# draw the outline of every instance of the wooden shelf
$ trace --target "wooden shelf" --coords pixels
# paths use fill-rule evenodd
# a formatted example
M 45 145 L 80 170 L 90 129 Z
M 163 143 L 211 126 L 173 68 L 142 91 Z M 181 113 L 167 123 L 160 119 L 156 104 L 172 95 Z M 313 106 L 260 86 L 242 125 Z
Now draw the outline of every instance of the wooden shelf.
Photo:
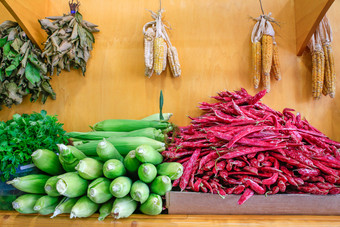
M 126 219 L 113 220 L 110 216 L 102 222 L 97 220 L 98 216 L 97 214 L 88 218 L 76 219 L 69 219 L 69 215 L 61 215 L 51 220 L 49 216 L 45 216 L 32 214 L 28 215 L 20 214 L 13 211 L 0 211 L 0 226 L 9 226 L 13 227 L 32 226 L 40 227 L 53 226 L 84 226 L 88 227 L 105 226 L 123 226 L 156 227 L 160 226 L 164 227 L 173 226 L 251 226 L 261 226 L 268 227 L 274 226 L 278 227 L 303 226 L 313 227 L 326 226 L 340 226 L 340 216 L 334 216 L 284 215 L 165 215 L 150 216 L 137 214 L 133 215 Z
M 296 37 L 296 41 L 297 55 L 300 56 L 302 55 L 313 33 L 315 32 L 316 28 L 332 4 L 333 4 L 334 0 L 295 0 L 295 11 Z

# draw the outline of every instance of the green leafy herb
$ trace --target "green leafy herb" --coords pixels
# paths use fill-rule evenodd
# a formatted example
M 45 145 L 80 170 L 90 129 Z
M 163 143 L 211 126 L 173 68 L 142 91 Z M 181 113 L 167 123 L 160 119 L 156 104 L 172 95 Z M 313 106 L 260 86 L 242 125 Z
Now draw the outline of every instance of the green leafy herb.
M 31 155 L 36 149 L 45 148 L 57 152 L 58 150 L 56 144 L 63 143 L 67 143 L 67 137 L 65 136 L 65 132 L 62 128 L 63 124 L 58 122 L 58 120 L 56 116 L 47 115 L 46 111 L 42 110 L 40 113 L 26 114 L 21 115 L 17 114 L 13 115 L 13 119 L 9 120 L 6 122 L 0 120 L 0 158 L 1 162 L 0 167 L 0 177 L 1 181 L 7 181 L 11 175 L 14 176 L 19 165 L 24 165 L 32 163 Z

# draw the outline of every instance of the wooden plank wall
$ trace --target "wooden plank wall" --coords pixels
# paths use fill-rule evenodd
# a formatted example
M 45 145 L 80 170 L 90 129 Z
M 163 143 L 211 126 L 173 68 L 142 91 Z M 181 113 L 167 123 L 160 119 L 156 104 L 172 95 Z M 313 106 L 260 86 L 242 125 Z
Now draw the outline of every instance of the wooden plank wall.
M 53 75 L 52 84 L 57 94 L 57 100 L 48 100 L 44 106 L 38 102 L 31 104 L 27 97 L 23 104 L 8 109 L 4 108 L 0 113 L 0 120 L 8 120 L 15 113 L 28 113 L 45 109 L 50 114 L 57 114 L 61 122 L 65 122 L 65 129 L 84 131 L 91 125 L 98 121 L 110 118 L 141 118 L 158 111 L 158 99 L 160 90 L 163 90 L 165 101 L 164 112 L 174 112 L 173 122 L 184 127 L 190 122 L 186 115 L 197 116 L 200 112 L 196 107 L 200 101 L 210 101 L 209 97 L 221 90 L 234 90 L 244 87 L 252 94 L 258 91 L 252 88 L 250 60 L 251 60 L 250 36 L 254 21 L 249 17 L 257 17 L 261 12 L 258 0 L 216 0 L 212 1 L 200 0 L 163 0 L 163 6 L 166 10 L 164 19 L 171 24 L 170 40 L 177 47 L 182 67 L 182 77 L 173 79 L 169 70 L 159 76 L 144 78 L 142 26 L 152 18 L 146 9 L 157 10 L 159 6 L 158 1 L 144 0 L 104 0 L 100 1 L 90 0 L 82 0 L 80 11 L 85 19 L 99 25 L 100 32 L 95 35 L 96 41 L 84 78 L 79 71 L 64 72 L 58 77 Z M 340 82 L 337 87 L 338 92 L 335 98 L 323 97 L 319 100 L 313 100 L 311 96 L 311 58 L 307 53 L 300 57 L 296 57 L 296 47 L 294 5 L 294 0 L 262 0 L 265 13 L 272 12 L 272 16 L 282 25 L 275 27 L 279 48 L 283 79 L 278 82 L 272 80 L 272 91 L 263 98 L 263 102 L 275 109 L 280 110 L 286 107 L 294 108 L 310 121 L 313 125 L 334 139 L 340 141 Z M 31 8 L 26 6 L 33 14 L 28 14 L 17 9 L 19 13 L 27 15 L 54 16 L 58 13 L 69 11 L 66 0 L 32 0 L 28 3 L 23 0 L 7 0 L 23 4 L 29 4 Z M 340 21 L 340 17 L 337 13 L 340 8 L 340 2 L 336 1 L 329 10 L 329 18 L 334 30 L 334 43 L 335 63 L 340 61 L 340 29 L 337 25 Z M 35 28 L 39 28 L 38 22 L 30 25 Z M 337 74 L 340 74 L 340 66 L 336 66 Z

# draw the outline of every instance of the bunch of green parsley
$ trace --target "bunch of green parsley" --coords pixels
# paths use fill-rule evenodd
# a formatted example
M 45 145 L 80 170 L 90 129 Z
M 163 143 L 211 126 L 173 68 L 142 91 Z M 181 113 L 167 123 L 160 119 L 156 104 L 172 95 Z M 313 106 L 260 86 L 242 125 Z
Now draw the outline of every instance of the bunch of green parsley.
M 63 124 L 58 122 L 58 120 L 56 116 L 47 115 L 47 111 L 43 110 L 39 113 L 25 114 L 20 115 L 18 114 L 13 115 L 13 119 L 6 121 L 8 122 L 0 121 L 0 158 L 1 162 L 0 167 L 0 181 L 7 181 L 11 176 L 15 176 L 16 170 L 20 165 L 32 164 L 31 155 L 36 149 L 48 149 L 58 153 L 58 150 L 56 144 L 67 143 L 67 137 L 63 134 L 67 133 L 62 128 Z

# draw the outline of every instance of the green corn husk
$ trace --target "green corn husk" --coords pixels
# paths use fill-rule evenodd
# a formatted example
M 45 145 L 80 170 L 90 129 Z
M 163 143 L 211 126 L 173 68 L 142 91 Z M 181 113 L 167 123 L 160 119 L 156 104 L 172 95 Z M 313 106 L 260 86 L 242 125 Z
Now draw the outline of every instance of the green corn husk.
M 181 163 L 175 162 L 167 162 L 160 164 L 156 166 L 158 174 L 168 176 L 171 180 L 175 180 L 181 177 L 183 173 L 183 167 Z
M 89 199 L 87 196 L 84 196 L 80 198 L 72 208 L 70 216 L 70 218 L 75 218 L 80 217 L 78 218 L 84 217 L 88 217 L 95 213 L 98 209 L 99 208 L 99 204 L 97 204 Z
M 111 214 L 111 212 L 113 205 L 113 201 L 111 200 L 107 201 L 106 203 L 102 204 L 99 210 L 99 215 L 98 219 L 99 221 L 103 221 L 107 216 Z
M 32 174 L 26 176 L 14 178 L 13 180 L 9 181 L 6 182 L 6 183 L 11 185 L 16 188 L 22 191 L 27 193 L 40 194 L 44 194 L 45 192 L 44 187 L 47 181 L 47 180 L 51 177 L 46 175 L 40 174 Z
M 152 164 L 148 163 L 145 163 L 141 165 L 140 166 L 138 169 L 138 173 L 139 179 L 146 183 L 150 183 L 154 180 L 157 175 L 157 171 L 156 167 Z
M 97 145 L 96 151 L 98 155 L 102 160 L 106 161 L 112 159 L 116 159 L 120 161 L 123 161 L 124 158 L 123 157 L 112 144 L 104 139 Z
M 141 204 L 145 202 L 149 196 L 150 192 L 148 185 L 143 182 L 139 180 L 137 181 L 136 181 L 132 184 L 130 192 L 131 197 L 136 201 L 139 201 Z
M 59 144 L 57 145 L 58 147 L 60 152 L 59 156 L 59 160 L 61 164 L 65 171 L 69 172 L 73 172 L 75 171 L 75 167 L 78 165 L 79 161 L 87 157 L 86 156 L 86 155 L 74 146 L 67 146 L 63 144 Z
M 171 180 L 168 176 L 157 176 L 153 182 L 151 184 L 150 188 L 153 193 L 157 194 L 162 196 L 166 194 L 166 192 L 170 191 L 172 189 L 172 185 Z
M 137 172 L 139 167 L 141 163 L 136 157 L 136 155 L 135 150 L 132 150 L 125 156 L 124 161 L 124 165 L 127 170 L 131 173 L 135 173 Z
M 114 201 L 111 213 L 112 213 L 115 219 L 126 218 L 128 217 L 136 210 L 137 206 L 137 202 L 134 200 L 129 196 L 126 196 L 122 198 L 118 198 Z
M 126 174 L 126 170 L 123 163 L 120 161 L 116 159 L 112 159 L 105 162 L 103 168 L 103 173 L 105 177 L 110 179 L 114 179 L 120 176 L 122 176 Z
M 99 161 L 95 159 L 91 158 L 85 158 L 81 160 L 80 160 L 78 164 L 75 168 L 78 172 L 79 175 L 83 178 L 88 180 L 92 180 L 102 176 L 103 174 L 103 164 Z
M 122 176 L 113 180 L 110 185 L 110 190 L 111 194 L 117 198 L 121 198 L 129 194 L 131 188 L 132 182 L 133 181 L 129 178 L 124 176 Z
M 39 214 L 46 215 L 53 213 L 60 200 L 61 199 L 57 197 L 53 197 L 51 196 L 45 195 L 38 199 L 35 204 L 33 209 L 39 213 Z
M 162 200 L 160 196 L 156 194 L 150 194 L 149 198 L 140 206 L 140 210 L 143 214 L 152 215 L 157 215 L 161 213 L 162 211 Z
M 160 114 L 158 113 L 154 114 L 153 114 L 142 119 L 142 120 L 153 121 L 169 121 L 171 117 L 172 116 L 174 115 L 171 113 L 164 113 L 162 114 L 164 119 L 162 120 L 160 120 Z
M 128 132 L 124 132 L 104 131 L 100 131 L 80 132 L 70 132 L 65 134 L 66 136 L 71 137 L 74 141 L 79 140 L 86 140 L 84 141 L 93 140 L 101 140 L 105 138 L 114 137 L 145 137 L 163 142 L 164 142 L 165 138 L 165 137 L 161 130 L 160 130 L 153 128 L 142 128 L 144 129 L 140 129 Z
M 96 123 L 92 128 L 96 131 L 110 131 L 123 132 L 127 132 L 136 130 L 144 128 L 148 128 L 165 129 L 169 127 L 171 125 L 167 122 L 153 121 L 138 120 L 122 119 L 109 119 Z
M 58 157 L 54 152 L 47 149 L 39 149 L 35 151 L 34 151 L 31 156 L 33 162 L 37 168 L 49 174 L 54 175 L 58 175 L 63 173 L 64 171 L 58 159 Z
M 88 186 L 88 182 L 84 179 L 79 176 L 78 173 L 74 172 L 69 172 L 58 177 L 60 178 L 58 182 L 56 187 L 58 192 L 62 195 L 71 198 L 73 198 L 81 196 L 85 194 L 87 190 Z
M 52 216 L 50 217 L 53 218 L 60 214 L 66 213 L 70 213 L 72 209 L 73 205 L 74 206 L 78 199 L 76 198 L 72 198 L 64 197 L 56 207 Z
M 13 208 L 20 213 L 28 214 L 32 213 L 36 213 L 38 212 L 33 209 L 35 204 L 38 199 L 42 197 L 42 195 L 32 194 L 25 194 L 20 196 L 14 201 L 12 203 Z
M 50 196 L 54 196 L 55 197 L 60 196 L 60 193 L 57 191 L 56 186 L 57 183 L 59 179 L 58 176 L 54 176 L 50 178 L 49 178 L 46 183 L 44 187 L 46 194 Z
M 144 144 L 145 145 L 150 145 L 156 150 L 160 152 L 165 150 L 165 143 L 159 141 L 144 137 L 110 137 L 106 140 L 111 143 L 112 143 L 121 155 L 125 156 L 129 151 L 134 150 L 139 146 Z M 79 150 L 80 150 L 86 155 L 90 156 L 97 155 L 96 149 L 99 142 L 100 141 L 92 141 L 87 143 L 76 146 Z
M 160 164 L 163 160 L 163 156 L 157 151 L 155 149 L 148 145 L 142 145 L 136 148 L 136 157 L 140 162 L 145 163 L 150 163 L 156 165 Z
M 112 198 L 112 194 L 110 192 L 110 180 L 107 179 L 103 177 L 99 178 L 98 178 L 92 182 L 91 182 L 89 186 L 88 185 L 87 195 L 92 201 L 99 204 L 104 203 L 111 199 Z

